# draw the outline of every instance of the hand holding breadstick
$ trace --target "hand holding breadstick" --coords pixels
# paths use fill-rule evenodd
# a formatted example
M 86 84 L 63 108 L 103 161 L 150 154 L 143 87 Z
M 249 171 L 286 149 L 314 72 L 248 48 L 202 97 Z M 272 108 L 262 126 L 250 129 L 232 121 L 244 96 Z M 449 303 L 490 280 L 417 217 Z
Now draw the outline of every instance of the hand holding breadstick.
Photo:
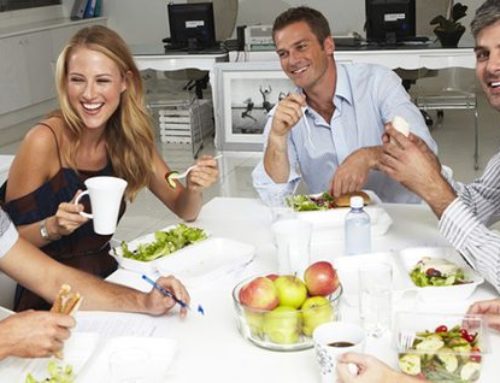
M 67 284 L 63 284 L 60 289 L 55 299 L 52 307 L 50 311 L 55 313 L 59 313 L 67 315 L 74 315 L 79 308 L 83 299 L 83 297 L 77 292 L 72 292 L 71 287 Z M 57 358 L 62 359 L 63 355 L 62 350 L 54 354 Z

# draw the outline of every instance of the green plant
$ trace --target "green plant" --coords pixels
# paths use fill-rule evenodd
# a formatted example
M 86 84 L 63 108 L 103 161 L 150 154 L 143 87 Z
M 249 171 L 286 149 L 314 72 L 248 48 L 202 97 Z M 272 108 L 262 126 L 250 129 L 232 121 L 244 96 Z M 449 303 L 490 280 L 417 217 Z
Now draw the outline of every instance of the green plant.
M 430 21 L 430 25 L 437 25 L 434 30 L 436 32 L 440 32 L 455 33 L 461 31 L 461 32 L 465 31 L 465 27 L 457 21 L 466 16 L 467 6 L 460 3 L 456 3 L 451 7 L 451 11 L 448 17 L 441 15 L 437 16 Z

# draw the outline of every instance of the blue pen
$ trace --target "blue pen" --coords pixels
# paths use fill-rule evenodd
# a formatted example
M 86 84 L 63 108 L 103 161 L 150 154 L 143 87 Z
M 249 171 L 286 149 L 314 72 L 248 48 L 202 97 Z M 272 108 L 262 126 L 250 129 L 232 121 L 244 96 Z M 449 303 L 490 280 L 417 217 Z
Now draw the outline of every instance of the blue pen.
M 183 308 L 191 309 L 188 304 L 187 304 L 183 301 L 179 299 L 171 292 L 158 284 L 146 275 L 142 275 L 142 279 L 143 279 L 150 284 L 164 295 L 170 297 Z M 200 305 L 198 305 L 197 310 L 200 314 L 204 315 L 205 313 L 203 307 Z

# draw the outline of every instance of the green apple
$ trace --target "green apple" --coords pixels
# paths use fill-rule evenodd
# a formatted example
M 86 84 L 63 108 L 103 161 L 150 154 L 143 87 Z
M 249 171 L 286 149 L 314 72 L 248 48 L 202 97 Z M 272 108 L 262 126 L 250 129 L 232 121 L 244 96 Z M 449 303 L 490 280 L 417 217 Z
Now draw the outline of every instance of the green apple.
M 264 326 L 264 330 L 270 341 L 279 344 L 290 344 L 297 343 L 299 339 L 301 324 L 301 315 L 294 307 L 279 306 L 266 314 L 265 313 Z
M 307 297 L 307 289 L 305 284 L 298 278 L 294 276 L 288 275 L 277 277 L 277 279 L 274 282 L 277 292 L 279 303 L 280 306 L 284 306 L 291 307 L 297 309 L 303 304 Z
M 245 309 L 244 312 L 246 323 L 249 328 L 251 335 L 262 339 L 264 335 L 264 321 L 265 313 L 256 311 L 249 309 Z
M 335 316 L 334 310 L 328 298 L 321 296 L 315 296 L 307 299 L 302 306 L 301 311 L 302 309 L 303 328 L 302 330 L 305 336 L 311 336 L 315 328 L 320 325 L 327 322 L 334 320 Z

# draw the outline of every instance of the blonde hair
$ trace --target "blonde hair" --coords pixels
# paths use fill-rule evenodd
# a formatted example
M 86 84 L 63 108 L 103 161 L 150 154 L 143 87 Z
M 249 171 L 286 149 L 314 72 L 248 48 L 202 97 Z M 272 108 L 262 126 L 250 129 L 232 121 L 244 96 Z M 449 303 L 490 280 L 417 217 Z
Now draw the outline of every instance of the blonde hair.
M 144 105 L 143 89 L 139 71 L 126 44 L 118 34 L 109 28 L 99 25 L 95 25 L 81 29 L 75 34 L 59 55 L 56 66 L 56 81 L 60 110 L 53 114 L 60 116 L 63 120 L 67 129 L 68 145 L 64 145 L 62 153 L 65 160 L 72 169 L 77 169 L 75 157 L 79 146 L 81 133 L 85 127 L 83 122 L 69 101 L 66 85 L 69 59 L 75 49 L 82 47 L 104 54 L 116 64 L 127 85 L 127 89 L 122 92 L 119 106 L 108 121 L 105 131 L 105 140 L 109 156 L 116 176 L 127 180 L 128 184 L 125 194 L 129 201 L 133 200 L 141 188 L 149 184 L 153 171 L 153 159 L 154 141 L 150 117 Z

